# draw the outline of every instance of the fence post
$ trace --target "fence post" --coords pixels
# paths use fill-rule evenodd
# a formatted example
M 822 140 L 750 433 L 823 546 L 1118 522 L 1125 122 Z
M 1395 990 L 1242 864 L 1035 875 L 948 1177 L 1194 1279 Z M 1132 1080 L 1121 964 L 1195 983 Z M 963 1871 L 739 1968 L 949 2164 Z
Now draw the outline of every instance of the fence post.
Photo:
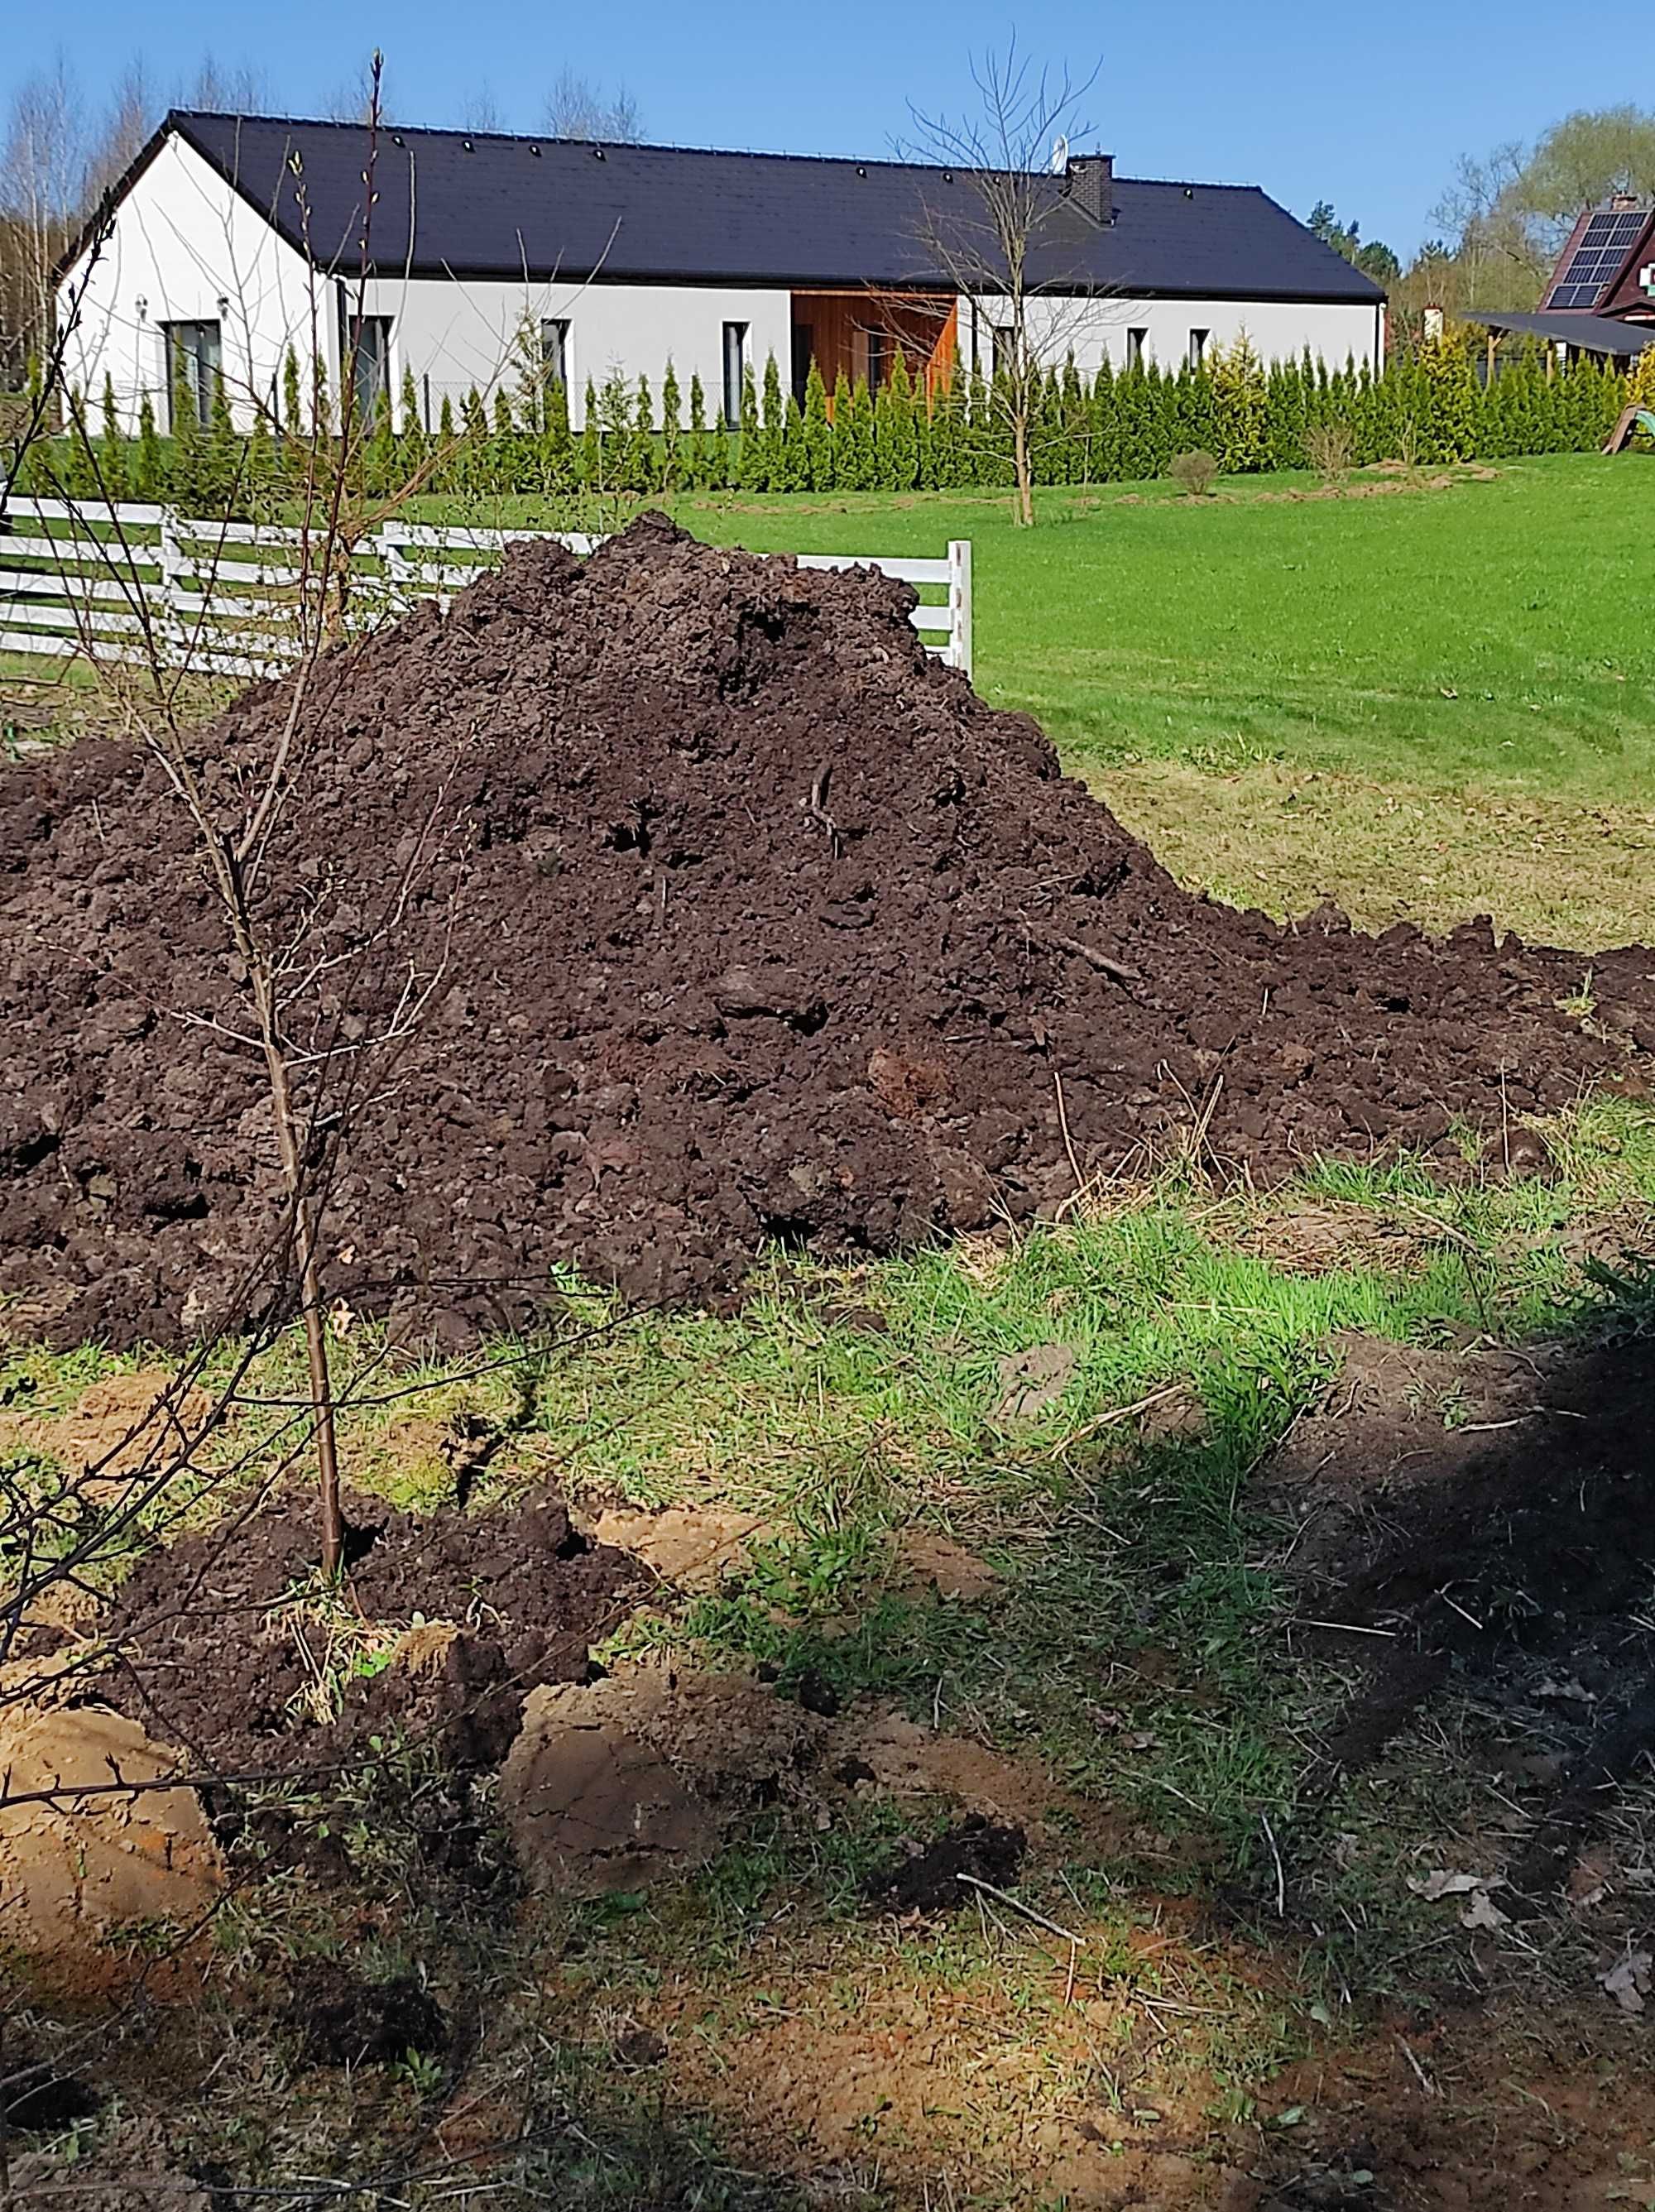
M 185 564 L 178 535 L 176 510 L 164 506 L 159 523 L 158 564 L 161 571 L 160 601 L 163 615 L 159 631 L 167 647 L 172 665 L 181 665 L 187 656 L 183 614 L 182 576 Z
M 972 595 L 972 545 L 970 540 L 951 541 L 947 550 L 950 572 L 949 604 L 951 613 L 951 663 L 970 680 L 973 673 Z

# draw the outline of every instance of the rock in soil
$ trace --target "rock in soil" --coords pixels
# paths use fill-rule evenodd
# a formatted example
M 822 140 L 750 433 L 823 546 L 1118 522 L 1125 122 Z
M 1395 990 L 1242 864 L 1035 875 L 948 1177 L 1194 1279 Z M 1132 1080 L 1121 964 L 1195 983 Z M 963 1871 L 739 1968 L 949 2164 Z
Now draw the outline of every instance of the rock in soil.
M 1182 1152 L 1261 1180 L 1313 1154 L 1421 1146 L 1452 1165 L 1455 1116 L 1489 1133 L 1571 1102 L 1655 1036 L 1655 982 L 1645 950 L 1594 954 L 1591 1030 L 1558 1006 L 1580 984 L 1581 959 L 1498 939 L 1485 919 L 1433 944 L 1406 924 L 1367 938 L 1329 908 L 1287 927 L 1186 893 L 1059 763 L 1034 723 L 989 709 L 918 643 L 905 586 L 706 547 L 648 516 L 582 563 L 551 544 L 524 544 L 455 602 L 328 656 L 306 692 L 289 796 L 249 890 L 254 929 L 289 962 L 284 1024 L 305 1121 L 344 1131 L 329 1188 L 326 1296 L 417 1335 L 533 1321 L 560 1262 L 648 1300 L 728 1293 L 768 1247 L 881 1252 L 1003 1215 L 1025 1220 L 1098 1170 Z M 281 1174 L 245 982 L 183 805 L 143 750 L 91 740 L 0 772 L 0 1018 L 9 1055 L 0 1116 L 0 1281 L 58 1342 L 176 1343 L 245 1312 L 244 1274 L 270 1250 L 282 1218 Z M 194 740 L 195 764 L 214 815 L 242 820 L 290 713 L 289 690 L 256 686 Z

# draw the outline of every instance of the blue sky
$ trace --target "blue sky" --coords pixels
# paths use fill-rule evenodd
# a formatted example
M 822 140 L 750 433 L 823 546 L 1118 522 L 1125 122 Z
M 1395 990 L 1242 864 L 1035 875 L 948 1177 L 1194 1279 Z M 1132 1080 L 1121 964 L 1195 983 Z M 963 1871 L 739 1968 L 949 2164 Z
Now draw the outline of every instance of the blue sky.
M 459 122 L 467 97 L 487 89 L 508 128 L 537 128 L 545 88 L 563 67 L 632 90 L 647 137 L 686 143 L 810 152 L 886 154 L 908 128 L 907 103 L 957 107 L 970 94 L 964 55 L 1016 29 L 1025 51 L 1085 70 L 1102 64 L 1087 109 L 1123 173 L 1257 183 L 1301 216 L 1321 197 L 1404 254 L 1418 241 L 1457 153 L 1534 134 L 1568 110 L 1628 97 L 1622 40 L 1560 38 L 1555 7 L 1506 0 L 1492 30 L 1485 11 L 1453 0 L 1390 0 L 1375 10 L 1226 0 L 1062 9 L 1049 0 L 1012 12 L 987 0 L 900 7 L 855 0 L 821 8 L 626 0 L 605 8 L 527 6 L 508 0 L 398 0 L 384 8 L 298 0 L 253 9 L 163 0 L 62 0 L 54 9 L 13 0 L 0 67 L 0 94 L 61 48 L 94 100 L 138 47 L 163 85 L 192 70 L 209 46 L 224 64 L 252 64 L 283 112 L 316 112 L 378 40 L 386 53 L 392 106 L 407 122 Z

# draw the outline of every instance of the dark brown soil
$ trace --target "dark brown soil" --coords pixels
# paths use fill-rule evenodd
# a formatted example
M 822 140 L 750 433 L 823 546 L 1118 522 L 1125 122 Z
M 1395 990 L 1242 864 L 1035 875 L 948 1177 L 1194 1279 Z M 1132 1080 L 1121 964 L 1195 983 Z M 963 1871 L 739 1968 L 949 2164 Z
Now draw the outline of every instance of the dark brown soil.
M 1456 1116 L 1494 1132 L 1655 1052 L 1655 957 L 1642 948 L 1593 957 L 1594 1029 L 1559 1010 L 1584 963 L 1469 924 L 1438 945 L 1403 925 L 1369 939 L 1328 909 L 1290 928 L 1190 896 L 1076 782 L 1026 718 L 992 712 L 918 645 L 905 586 L 706 548 L 648 517 L 582 564 L 550 545 L 524 545 L 442 617 L 432 607 L 322 666 L 305 708 L 295 785 L 251 890 L 256 926 L 284 959 L 285 1035 L 318 1128 L 347 1131 L 329 1200 L 327 1294 L 372 1312 L 418 1306 L 440 1334 L 533 1318 L 554 1264 L 571 1261 L 643 1300 L 727 1292 L 767 1244 L 876 1251 L 1059 1202 L 1082 1176 L 1194 1146 L 1221 1168 L 1275 1176 L 1311 1152 L 1442 1148 Z M 275 1239 L 280 1178 L 247 1001 L 185 811 L 154 762 L 91 741 L 0 775 L 0 1014 L 9 1058 L 0 1119 L 0 1282 L 56 1340 L 176 1341 L 245 1310 L 241 1273 Z M 200 775 L 226 823 L 251 810 L 290 704 L 278 685 L 253 689 L 200 738 Z
M 447 2051 L 450 2032 L 441 2008 L 417 1979 L 406 1975 L 380 1983 L 366 1982 L 335 1960 L 319 1963 L 298 1977 L 290 2013 L 301 2034 L 303 2057 L 311 2063 L 351 2068 L 365 2063 L 397 2064 L 415 2054 L 436 2057 Z
M 926 1845 L 870 1875 L 865 1888 L 869 1900 L 881 1909 L 898 1913 L 934 1913 L 970 1905 L 980 1893 L 971 1885 L 976 1881 L 1002 1888 L 1014 1881 L 1026 1850 L 1026 1838 L 1022 1829 L 992 1823 L 981 1814 L 970 1814 Z
M 560 1502 L 548 1498 L 475 1516 L 447 1510 L 417 1517 L 364 1498 L 351 1501 L 359 1556 L 340 1603 L 378 1634 L 340 1647 L 314 1595 L 315 1519 L 313 1500 L 298 1493 L 281 1498 L 245 1520 L 187 1538 L 144 1560 L 126 1583 L 106 1632 L 125 1655 L 122 1670 L 99 1681 L 99 1697 L 223 1777 L 326 1770 L 373 1735 L 401 1735 L 436 1749 L 445 1767 L 463 1771 L 496 1765 L 516 1733 L 526 1693 L 541 1684 L 586 1680 L 591 1641 L 611 1627 L 642 1579 L 627 1555 L 580 1536 Z M 400 1653 L 373 1674 L 352 1673 L 349 1657 L 357 1648 L 383 1654 L 386 1633 L 417 1620 L 438 1626 L 414 1631 Z
M 1506 1779 L 1508 1798 L 1523 1798 L 1530 1827 L 1507 1871 L 1517 1890 L 1542 1892 L 1560 1879 L 1580 1837 L 1612 1804 L 1612 1792 L 1655 1747 L 1655 1638 L 1646 1605 L 1655 1560 L 1655 1340 L 1637 1334 L 1625 1340 L 1438 1351 L 1347 1338 L 1343 1369 L 1318 1413 L 1295 1426 L 1275 1463 L 1269 1483 L 1299 1524 L 1290 1557 L 1308 1618 L 1339 1626 L 1311 1632 L 1326 1650 L 1359 1666 L 1362 1683 L 1325 1749 L 1336 1767 L 1357 1768 L 1377 1758 L 1425 1699 L 1457 1679 L 1503 1717 L 1498 1731 L 1514 1763 Z

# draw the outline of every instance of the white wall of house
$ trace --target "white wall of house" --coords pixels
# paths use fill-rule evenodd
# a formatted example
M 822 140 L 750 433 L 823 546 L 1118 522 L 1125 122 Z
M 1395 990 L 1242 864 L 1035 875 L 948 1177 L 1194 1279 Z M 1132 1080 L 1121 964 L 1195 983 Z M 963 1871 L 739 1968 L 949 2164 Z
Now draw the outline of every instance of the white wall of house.
M 219 322 L 225 387 L 241 428 L 251 421 L 253 392 L 269 395 L 291 343 L 303 360 L 310 356 L 310 290 L 306 264 L 264 217 L 188 145 L 175 137 L 166 141 L 121 204 L 110 236 L 87 276 L 87 257 L 67 272 L 58 299 L 60 328 L 83 276 L 87 284 L 68 349 L 68 379 L 81 388 L 95 424 L 106 372 L 112 380 L 122 427 L 136 431 L 142 395 L 149 392 L 159 428 L 168 428 L 169 412 L 164 326 L 168 323 Z M 336 325 L 324 317 L 324 344 L 331 379 L 337 376 Z
M 687 421 L 691 378 L 702 377 L 709 422 L 718 421 L 722 403 L 724 324 L 736 321 L 748 325 L 747 358 L 759 380 L 773 351 L 785 383 L 789 372 L 792 318 L 791 295 L 788 290 L 593 282 L 508 283 L 415 277 L 377 280 L 366 289 L 365 312 L 389 318 L 392 389 L 399 393 L 405 368 L 412 372 L 423 410 L 428 386 L 433 428 L 446 395 L 458 405 L 469 390 L 515 389 L 520 373 L 518 338 L 526 321 L 534 331 L 547 319 L 569 323 L 568 371 L 572 420 L 581 427 L 586 382 L 600 386 L 613 369 L 631 382 L 646 374 L 657 398 L 666 362 L 674 365 Z
M 1031 338 L 1043 359 L 1058 362 L 1072 350 L 1078 368 L 1090 375 L 1106 357 L 1117 372 L 1132 358 L 1134 330 L 1143 331 L 1142 358 L 1174 370 L 1190 357 L 1192 332 L 1206 331 L 1208 350 L 1230 346 L 1244 330 L 1262 361 L 1297 359 L 1306 349 L 1337 370 L 1349 359 L 1378 366 L 1383 363 L 1383 316 L 1373 305 L 1232 300 L 1106 298 L 1094 301 L 1039 296 L 1026 302 Z M 975 331 L 977 365 L 986 375 L 991 367 L 992 327 L 1007 320 L 1005 301 L 989 297 L 961 304 L 961 354 L 970 363 Z

